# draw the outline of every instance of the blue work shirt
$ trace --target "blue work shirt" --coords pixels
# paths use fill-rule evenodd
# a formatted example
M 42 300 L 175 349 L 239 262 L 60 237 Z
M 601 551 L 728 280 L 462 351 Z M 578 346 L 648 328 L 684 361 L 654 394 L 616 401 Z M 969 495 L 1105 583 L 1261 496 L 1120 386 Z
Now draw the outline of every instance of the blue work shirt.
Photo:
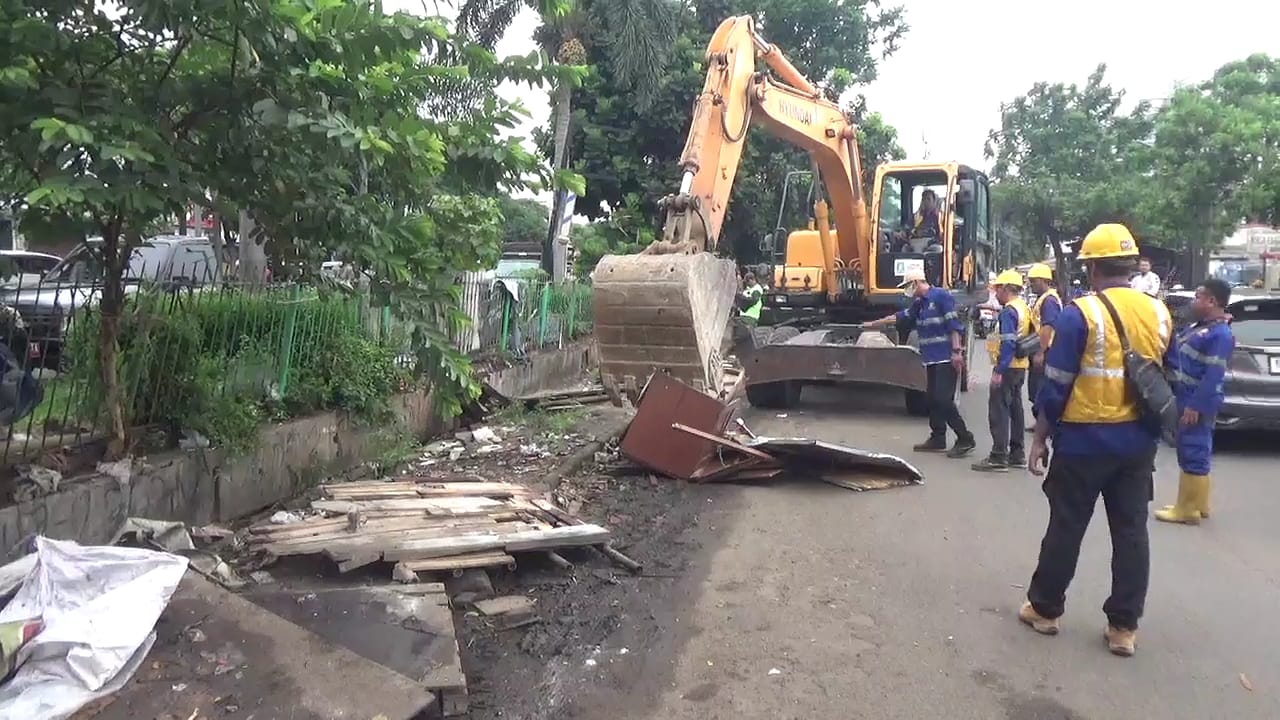
M 1058 298 L 1053 296 L 1048 296 L 1040 307 L 1040 326 L 1047 327 L 1054 327 L 1057 319 L 1061 313 L 1062 307 Z
M 1115 423 L 1076 423 L 1060 421 L 1073 388 L 1075 376 L 1080 372 L 1082 356 L 1086 346 L 1087 323 L 1078 305 L 1070 304 L 1062 310 L 1054 324 L 1055 338 L 1045 356 L 1046 373 L 1033 405 L 1042 418 L 1047 419 L 1052 430 L 1054 452 L 1072 455 L 1096 455 L 1129 456 L 1149 452 L 1158 439 L 1153 431 L 1138 421 Z M 1170 343 L 1170 348 L 1163 359 L 1167 368 L 1172 360 L 1174 343 Z M 1057 375 L 1073 378 L 1068 384 L 1055 379 Z
M 994 372 L 1002 374 L 1007 371 L 1015 356 L 1018 328 L 1018 314 L 1015 308 L 1010 305 L 1004 305 L 998 316 L 998 329 L 1001 339 L 998 357 Z
M 1172 386 L 1180 408 L 1191 408 L 1206 416 L 1213 416 L 1220 408 L 1224 397 L 1223 386 L 1224 377 L 1236 342 L 1225 319 L 1217 319 L 1211 321 L 1193 324 L 1180 333 L 1175 340 L 1176 352 L 1172 353 L 1171 361 L 1167 367 Z
M 950 334 L 953 330 L 958 333 L 963 333 L 963 326 L 956 311 L 954 297 L 946 290 L 931 286 L 924 296 L 915 298 L 910 306 L 896 314 L 898 321 L 910 321 L 917 329 L 919 348 L 923 364 L 930 365 L 950 362 L 951 350 Z

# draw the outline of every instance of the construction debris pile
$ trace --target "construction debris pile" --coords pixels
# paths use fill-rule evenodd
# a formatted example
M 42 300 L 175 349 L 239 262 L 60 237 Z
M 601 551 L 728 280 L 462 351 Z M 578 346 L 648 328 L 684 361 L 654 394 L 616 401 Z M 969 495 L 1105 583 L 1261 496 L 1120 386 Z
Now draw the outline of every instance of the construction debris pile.
M 718 398 L 699 391 L 666 374 L 656 373 L 649 380 L 638 397 L 635 416 L 621 440 L 620 451 L 631 461 L 661 475 L 696 482 L 769 479 L 785 475 L 800 478 L 811 478 L 856 491 L 880 489 L 923 483 L 922 472 L 898 456 L 860 450 L 843 445 L 804 438 L 766 438 L 756 436 L 737 415 L 737 394 L 722 392 Z
M 395 480 L 356 482 L 322 486 L 326 498 L 310 503 L 315 514 L 306 518 L 282 512 L 249 528 L 250 546 L 274 557 L 323 554 L 335 561 L 342 573 L 379 561 L 395 563 L 393 577 L 402 582 L 415 582 L 417 573 L 515 565 L 517 553 L 551 553 L 560 548 L 594 546 L 617 561 L 616 551 L 608 547 L 610 531 L 597 525 L 584 523 L 523 485 L 505 482 L 444 482 L 418 477 L 403 477 Z

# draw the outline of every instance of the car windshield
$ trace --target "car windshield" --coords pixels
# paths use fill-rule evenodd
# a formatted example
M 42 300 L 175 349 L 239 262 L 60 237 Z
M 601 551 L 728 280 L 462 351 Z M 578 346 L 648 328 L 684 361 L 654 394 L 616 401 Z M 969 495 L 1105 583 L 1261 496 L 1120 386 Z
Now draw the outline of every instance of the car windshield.
M 1252 346 L 1280 346 L 1280 299 L 1266 302 L 1245 302 L 1232 306 L 1229 310 L 1233 315 L 1231 328 L 1237 344 Z
M 124 280 L 146 280 L 158 278 L 166 255 L 165 248 L 145 242 L 134 249 L 124 275 Z M 74 283 L 96 283 L 103 281 L 103 268 L 97 251 L 82 247 L 59 274 L 59 281 Z
M 496 276 L 504 278 L 514 277 L 518 275 L 535 272 L 540 269 L 541 265 L 538 260 L 528 259 L 500 259 L 496 268 Z

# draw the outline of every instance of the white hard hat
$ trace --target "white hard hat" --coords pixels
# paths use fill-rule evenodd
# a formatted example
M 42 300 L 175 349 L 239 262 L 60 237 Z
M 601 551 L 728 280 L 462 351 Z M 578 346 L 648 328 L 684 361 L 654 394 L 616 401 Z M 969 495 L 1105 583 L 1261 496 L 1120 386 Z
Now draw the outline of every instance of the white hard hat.
M 905 288 L 916 282 L 926 281 L 925 273 L 921 270 L 913 270 L 905 271 L 902 282 L 897 286 L 900 288 Z

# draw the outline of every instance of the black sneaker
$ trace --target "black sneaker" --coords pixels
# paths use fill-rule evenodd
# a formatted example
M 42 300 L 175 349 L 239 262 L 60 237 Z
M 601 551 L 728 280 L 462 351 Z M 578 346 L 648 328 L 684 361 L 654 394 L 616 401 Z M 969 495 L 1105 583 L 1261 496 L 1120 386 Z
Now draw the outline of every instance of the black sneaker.
M 1011 455 L 1008 461 L 1008 466 L 1011 468 L 1025 469 L 1028 465 L 1027 461 L 1024 455 Z
M 939 438 L 931 437 L 923 443 L 915 444 L 912 449 L 917 452 L 946 452 L 947 448 L 945 438 Z
M 972 436 L 958 439 L 954 445 L 947 453 L 947 457 L 952 458 L 962 458 L 971 454 L 976 448 L 976 441 Z
M 978 462 L 974 463 L 971 466 L 974 471 L 1000 473 L 1008 472 L 1009 468 L 1009 464 L 1005 459 L 989 456 Z

